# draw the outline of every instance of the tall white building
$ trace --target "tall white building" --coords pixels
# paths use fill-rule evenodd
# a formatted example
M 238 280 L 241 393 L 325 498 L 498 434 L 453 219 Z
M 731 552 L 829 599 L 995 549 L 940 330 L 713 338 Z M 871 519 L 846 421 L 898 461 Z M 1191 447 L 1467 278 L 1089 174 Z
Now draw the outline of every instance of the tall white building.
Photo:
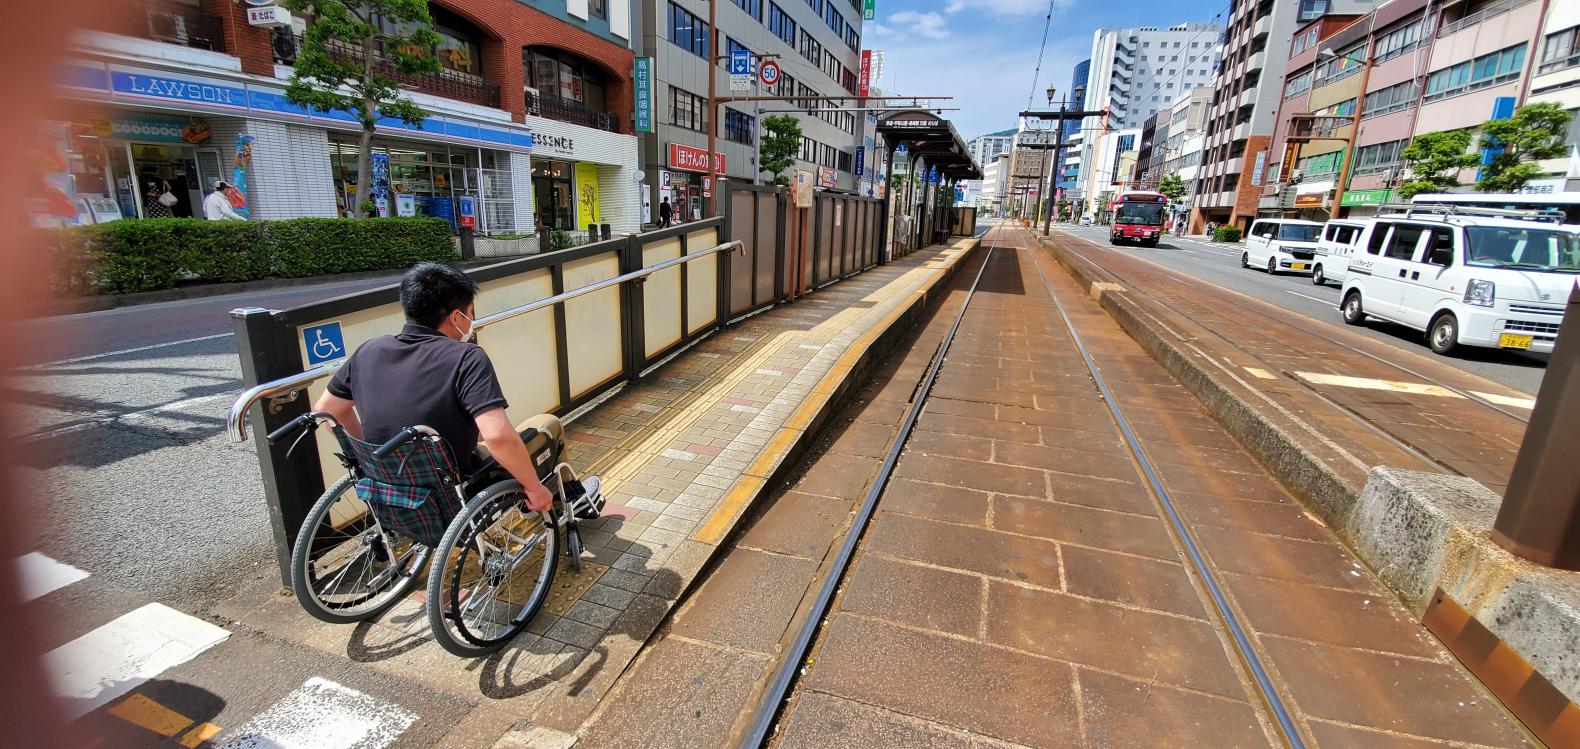
M 969 152 L 979 165 L 986 165 L 998 155 L 1009 150 L 1018 131 L 1014 128 L 983 135 L 968 141 L 967 146 Z
M 1100 29 L 1094 32 L 1083 104 L 1086 110 L 1108 110 L 1108 118 L 1089 117 L 1083 123 L 1079 143 L 1066 159 L 1067 165 L 1080 164 L 1080 195 L 1089 201 L 1123 178 L 1113 174 L 1112 164 L 1096 162 L 1100 148 L 1108 151 L 1101 156 L 1111 156 L 1118 140 L 1108 137 L 1126 129 L 1139 131 L 1156 112 L 1169 110 L 1177 99 L 1200 87 L 1210 87 L 1220 54 L 1220 27 L 1208 24 L 1188 23 L 1162 28 Z

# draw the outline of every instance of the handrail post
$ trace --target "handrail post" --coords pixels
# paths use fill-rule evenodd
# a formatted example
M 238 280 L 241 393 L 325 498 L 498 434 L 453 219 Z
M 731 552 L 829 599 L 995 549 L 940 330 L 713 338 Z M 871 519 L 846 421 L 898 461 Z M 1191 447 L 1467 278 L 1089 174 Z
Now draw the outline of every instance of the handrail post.
M 282 584 L 290 585 L 290 558 L 296 535 L 313 503 L 323 490 L 322 474 L 316 449 L 303 449 L 290 459 L 285 456 L 289 445 L 270 445 L 265 437 L 269 432 L 309 409 L 305 384 L 295 400 L 276 405 L 267 397 L 252 405 L 248 417 L 259 427 L 250 431 L 262 469 L 262 480 Z M 275 322 L 269 309 L 244 308 L 231 311 L 244 385 L 249 387 L 303 371 L 292 329 Z
M 627 382 L 633 384 L 639 381 L 645 357 L 645 322 L 642 286 L 640 281 L 621 285 L 622 310 L 625 365 L 625 375 Z M 642 268 L 642 243 L 639 234 L 632 234 L 627 236 L 620 266 L 622 274 Z

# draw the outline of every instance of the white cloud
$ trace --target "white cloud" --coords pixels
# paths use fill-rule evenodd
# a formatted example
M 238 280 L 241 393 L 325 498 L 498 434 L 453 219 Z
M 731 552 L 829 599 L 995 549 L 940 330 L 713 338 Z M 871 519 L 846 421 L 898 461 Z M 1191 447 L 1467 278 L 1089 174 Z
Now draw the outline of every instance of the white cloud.
M 915 11 L 903 11 L 898 13 L 891 14 L 887 19 L 890 25 L 885 31 L 891 33 L 898 31 L 931 39 L 943 39 L 949 37 L 949 31 L 945 26 L 945 21 L 942 15 L 935 12 L 920 13 Z
M 1049 0 L 948 0 L 944 9 L 945 13 L 952 14 L 969 9 L 990 16 L 999 17 L 1044 16 L 1049 12 Z M 1076 0 L 1053 0 L 1053 10 L 1056 15 L 1075 5 Z
M 947 14 L 953 14 L 964 8 L 966 4 L 963 0 L 951 0 L 945 5 L 944 12 Z

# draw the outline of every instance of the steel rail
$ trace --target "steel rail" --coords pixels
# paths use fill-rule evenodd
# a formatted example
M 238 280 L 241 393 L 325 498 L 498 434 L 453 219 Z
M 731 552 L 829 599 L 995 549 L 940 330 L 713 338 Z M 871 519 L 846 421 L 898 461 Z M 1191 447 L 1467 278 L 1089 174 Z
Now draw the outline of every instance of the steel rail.
M 855 549 L 868 524 L 913 428 L 987 266 L 996 248 L 996 244 L 990 246 L 960 309 L 935 353 L 875 478 L 812 605 L 805 620 L 780 662 L 739 746 L 755 748 L 765 744 L 793 684 L 795 675 L 804 662 L 811 644 L 853 557 Z
M 1179 513 L 1170 494 L 1163 484 L 1079 334 L 1034 255 L 1032 263 L 1084 362 L 1110 413 L 1120 430 L 1130 451 L 1142 470 L 1181 547 L 1206 588 L 1215 610 L 1232 638 L 1236 650 L 1253 677 L 1261 697 L 1273 715 L 1284 739 L 1293 749 L 1305 749 L 1306 745 L 1294 721 L 1228 601 L 1222 589 Z
M 654 273 L 710 256 L 723 251 L 738 251 L 744 249 L 744 243 L 738 239 L 727 242 L 542 299 L 478 318 L 473 329 L 480 330 L 494 324 L 537 311 L 592 293 L 644 278 Z M 310 383 L 331 375 L 344 363 L 343 359 L 331 364 L 322 365 L 251 387 L 241 393 L 230 407 L 227 419 L 227 429 L 234 443 L 247 440 L 246 414 L 254 404 L 265 398 L 294 394 Z

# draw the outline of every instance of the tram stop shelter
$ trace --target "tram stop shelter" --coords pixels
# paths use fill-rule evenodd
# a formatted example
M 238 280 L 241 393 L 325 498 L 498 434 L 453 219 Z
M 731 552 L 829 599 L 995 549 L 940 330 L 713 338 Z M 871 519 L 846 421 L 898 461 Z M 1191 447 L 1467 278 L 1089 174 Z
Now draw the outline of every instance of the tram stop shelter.
M 954 219 L 953 212 L 939 205 L 937 197 L 941 189 L 953 190 L 962 180 L 982 179 L 982 172 L 951 122 L 923 109 L 911 109 L 891 113 L 878 120 L 875 133 L 883 139 L 891 166 L 897 148 L 903 145 L 909 161 L 912 174 L 926 176 L 919 189 L 915 180 L 909 180 L 895 197 L 896 229 L 891 241 L 892 256 L 897 257 L 945 239 L 951 232 Z

